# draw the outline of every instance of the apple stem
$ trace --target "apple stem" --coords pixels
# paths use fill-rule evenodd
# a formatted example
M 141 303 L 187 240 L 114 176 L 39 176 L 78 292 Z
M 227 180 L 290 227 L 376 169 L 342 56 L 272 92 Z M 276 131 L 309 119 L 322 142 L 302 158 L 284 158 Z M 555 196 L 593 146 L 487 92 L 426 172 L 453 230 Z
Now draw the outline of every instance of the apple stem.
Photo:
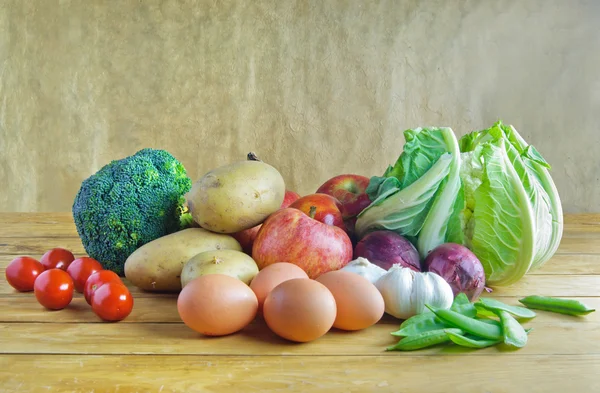
M 314 219 L 315 217 L 317 208 L 315 206 L 311 206 L 309 210 L 309 216 Z
M 262 160 L 259 159 L 257 155 L 253 152 L 249 152 L 247 155 L 247 160 L 250 161 L 257 161 L 261 162 Z

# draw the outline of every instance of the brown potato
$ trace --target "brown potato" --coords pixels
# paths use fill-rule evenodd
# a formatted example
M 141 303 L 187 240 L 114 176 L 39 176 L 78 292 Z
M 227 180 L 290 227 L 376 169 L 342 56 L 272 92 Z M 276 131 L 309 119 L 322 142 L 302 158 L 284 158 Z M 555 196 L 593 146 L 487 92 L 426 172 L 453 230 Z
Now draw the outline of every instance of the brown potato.
M 247 284 L 255 277 L 259 270 L 257 265 L 253 259 L 245 253 L 234 250 L 214 250 L 203 252 L 191 258 L 184 266 L 181 275 L 181 283 L 182 289 L 188 283 L 197 277 L 209 274 L 224 274 L 240 280 Z
M 216 234 L 201 228 L 188 228 L 157 239 L 144 245 L 131 254 L 126 261 L 124 269 L 126 278 L 139 288 L 147 291 L 160 292 L 177 292 L 181 290 L 181 274 L 184 264 L 190 260 L 193 256 L 205 251 L 228 249 L 242 251 L 241 245 L 232 237 L 224 234 Z
M 285 186 L 283 177 L 275 168 L 261 161 L 241 161 L 217 168 L 207 173 L 194 183 L 187 197 L 188 207 L 193 218 L 201 227 L 214 232 L 223 233 L 233 233 L 253 227 L 261 223 L 272 213 L 279 209 L 284 199 L 285 193 Z

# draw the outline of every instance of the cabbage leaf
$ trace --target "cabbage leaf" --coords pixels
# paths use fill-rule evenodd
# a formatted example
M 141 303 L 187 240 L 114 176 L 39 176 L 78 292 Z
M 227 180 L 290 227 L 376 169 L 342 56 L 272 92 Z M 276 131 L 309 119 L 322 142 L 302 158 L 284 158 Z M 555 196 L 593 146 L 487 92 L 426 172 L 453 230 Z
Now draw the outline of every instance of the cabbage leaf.
M 382 177 L 372 176 L 367 192 L 373 202 L 357 217 L 356 230 L 359 238 L 376 229 L 390 230 L 407 237 L 416 245 L 422 258 L 442 243 L 458 243 L 470 248 L 481 261 L 486 273 L 487 284 L 501 286 L 515 283 L 526 273 L 543 265 L 557 250 L 563 231 L 562 209 L 558 193 L 549 172 L 550 166 L 538 151 L 521 137 L 515 128 L 498 121 L 489 129 L 472 132 L 457 140 L 452 130 L 447 127 L 416 128 L 404 132 L 406 142 L 402 153 L 394 165 L 388 167 Z

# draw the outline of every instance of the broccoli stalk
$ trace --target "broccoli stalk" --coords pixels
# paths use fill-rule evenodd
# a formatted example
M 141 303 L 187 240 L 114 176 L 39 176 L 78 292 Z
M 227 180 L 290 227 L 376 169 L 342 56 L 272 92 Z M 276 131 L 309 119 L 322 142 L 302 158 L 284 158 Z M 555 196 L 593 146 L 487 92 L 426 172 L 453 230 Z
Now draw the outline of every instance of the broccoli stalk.
M 166 151 L 146 148 L 129 157 L 113 161 L 82 182 L 73 204 L 72 213 L 79 236 L 88 255 L 101 263 L 105 269 L 111 270 L 120 275 L 124 275 L 124 264 L 129 255 L 146 243 L 192 225 L 183 195 L 191 189 L 191 182 L 183 165 Z

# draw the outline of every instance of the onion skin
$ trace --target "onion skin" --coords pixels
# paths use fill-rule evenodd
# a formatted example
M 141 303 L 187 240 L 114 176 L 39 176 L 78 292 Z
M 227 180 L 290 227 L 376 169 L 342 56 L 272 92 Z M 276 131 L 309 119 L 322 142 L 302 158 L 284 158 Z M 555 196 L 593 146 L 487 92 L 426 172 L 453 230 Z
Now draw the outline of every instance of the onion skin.
M 436 273 L 445 279 L 449 284 L 453 291 L 454 296 L 462 292 L 466 294 L 470 301 L 476 301 L 485 287 L 485 273 L 482 265 L 479 260 L 473 252 L 464 246 L 452 243 L 446 243 L 437 247 L 429 253 L 424 262 L 424 270 Z
M 378 230 L 368 234 L 358 242 L 354 250 L 353 260 L 361 257 L 365 258 L 370 262 L 386 270 L 386 271 L 396 264 L 409 268 L 417 272 L 421 272 L 420 260 L 419 253 L 412 243 L 402 236 L 392 231 Z

